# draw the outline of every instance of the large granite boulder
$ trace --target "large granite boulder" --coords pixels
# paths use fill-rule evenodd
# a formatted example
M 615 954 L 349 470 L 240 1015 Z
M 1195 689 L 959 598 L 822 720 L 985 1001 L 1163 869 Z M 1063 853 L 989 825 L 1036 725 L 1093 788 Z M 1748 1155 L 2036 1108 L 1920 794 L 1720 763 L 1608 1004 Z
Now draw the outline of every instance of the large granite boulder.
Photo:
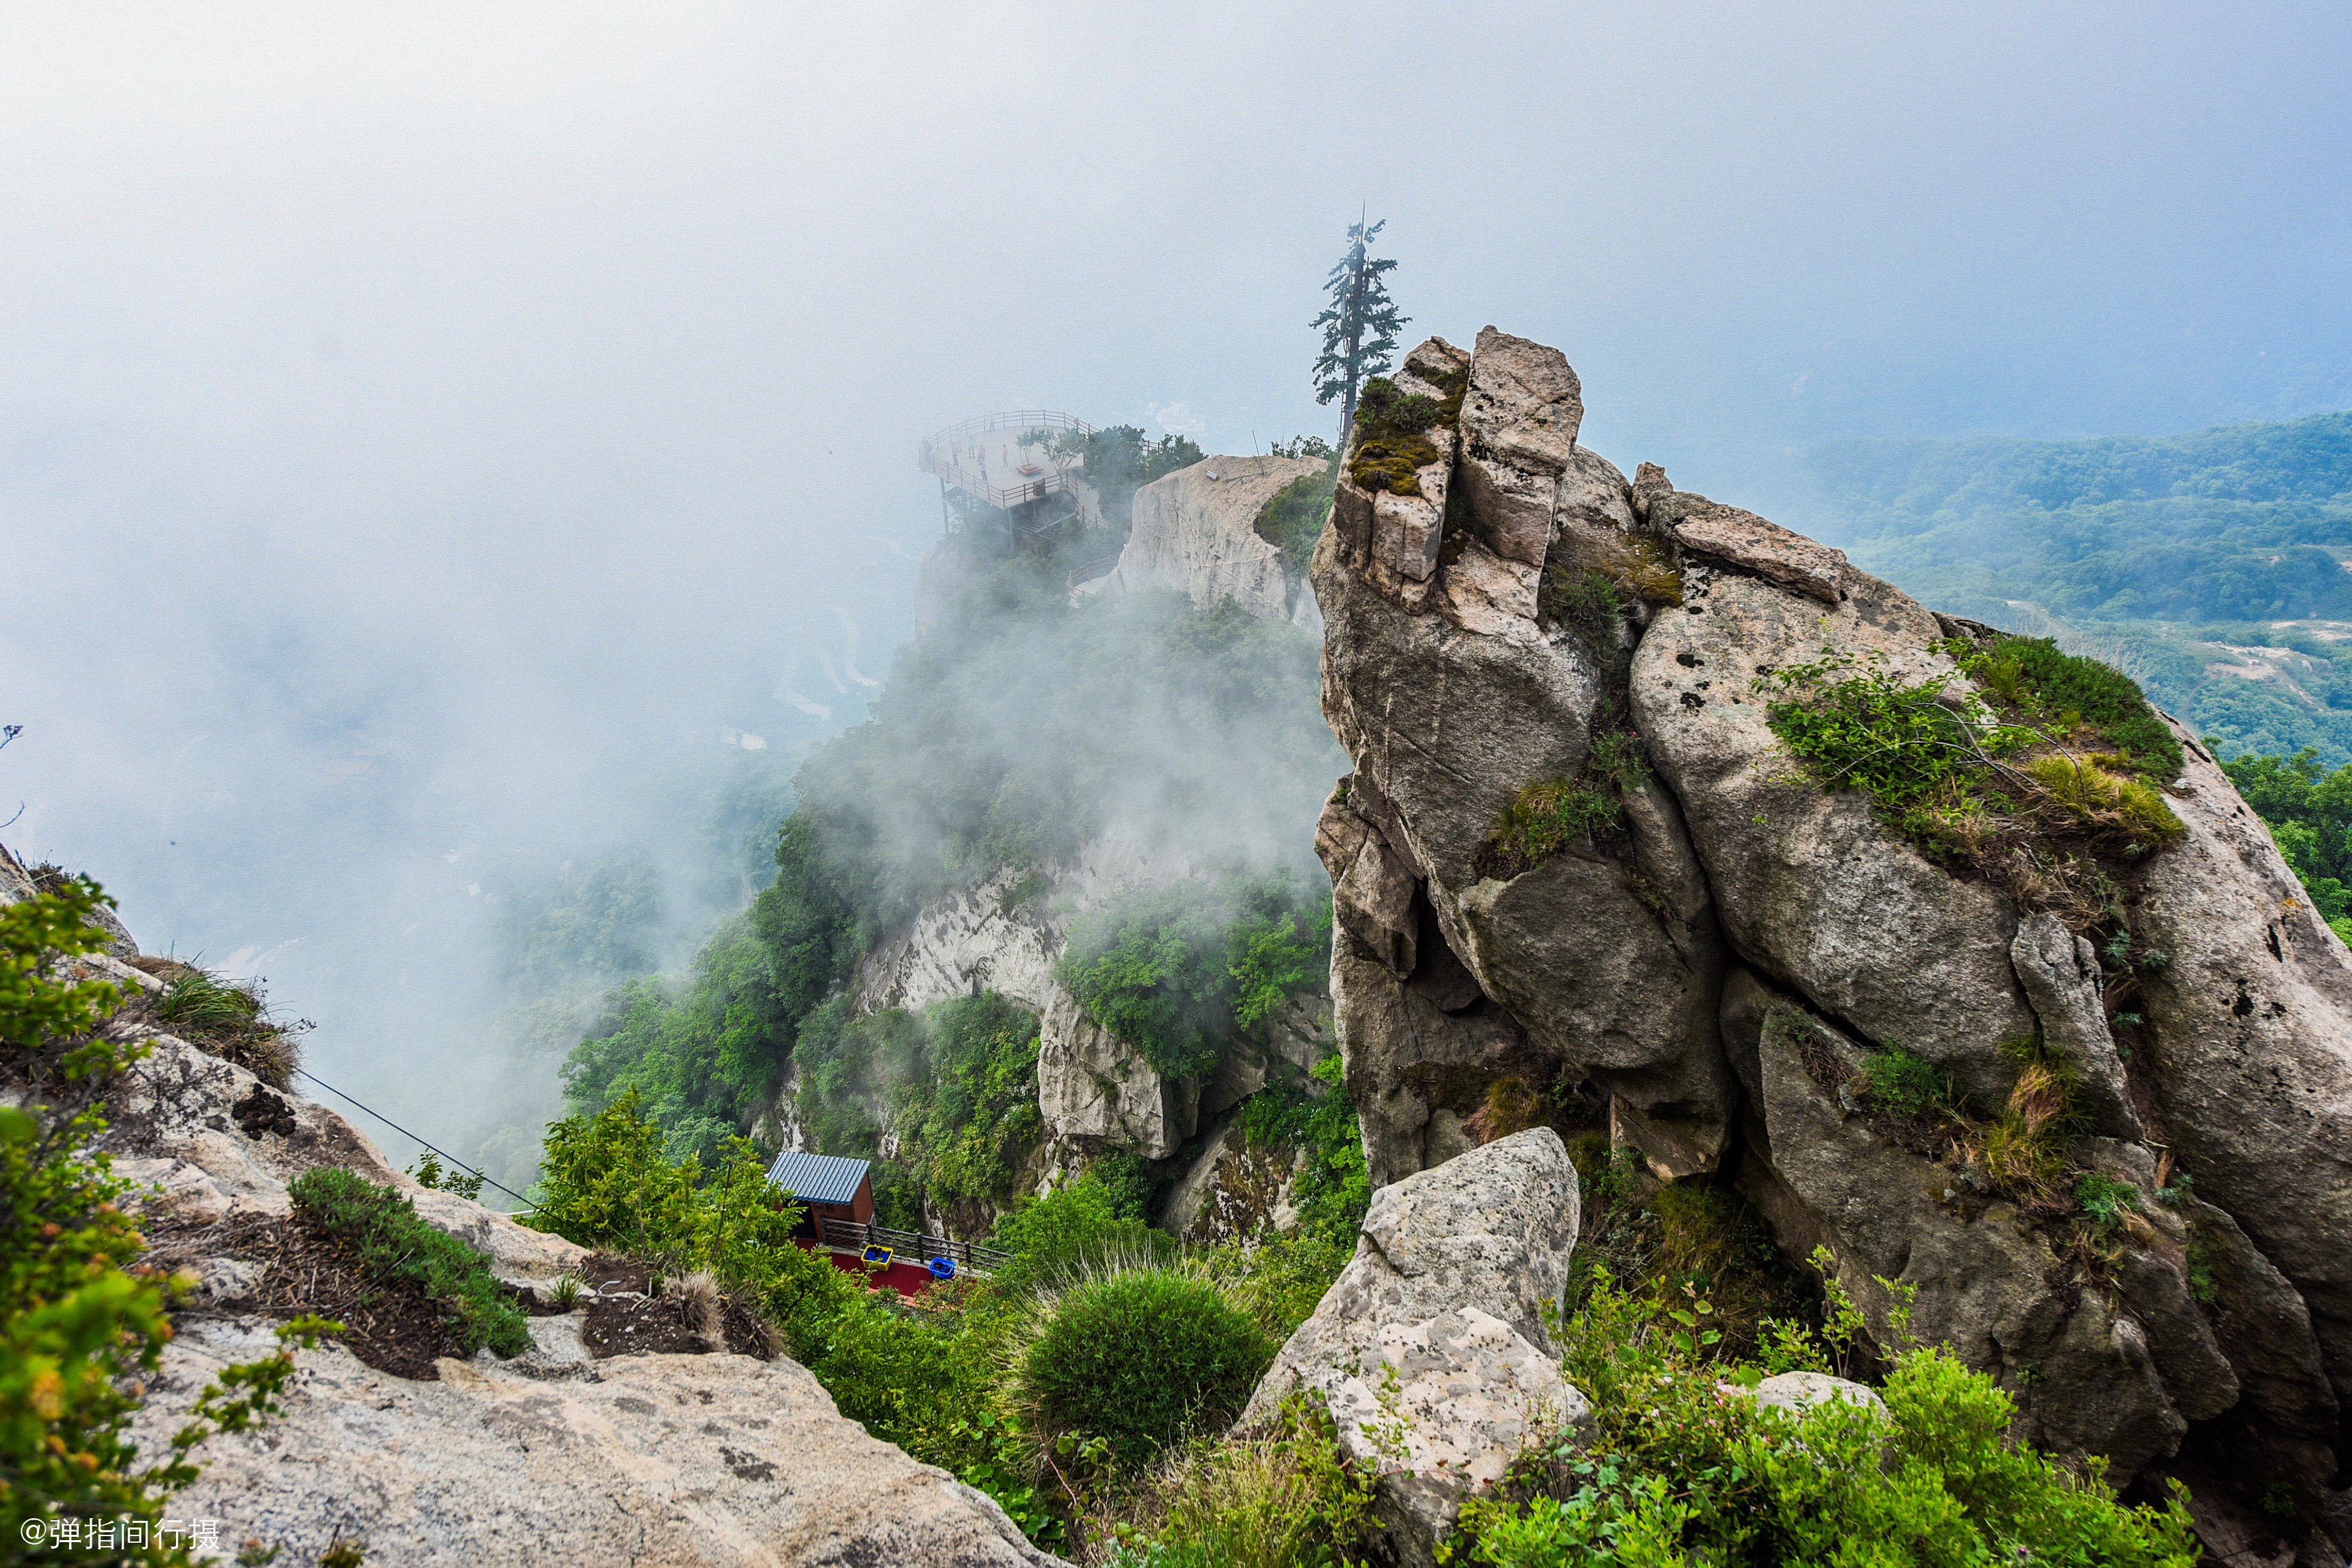
M 1545 1311 L 1559 1310 L 1580 1219 L 1577 1176 L 1558 1135 L 1546 1127 L 1500 1139 L 1374 1192 L 1354 1257 L 1309 1319 L 1287 1341 L 1240 1419 L 1241 1428 L 1265 1427 L 1295 1393 L 1304 1391 L 1327 1405 L 1343 1453 L 1379 1477 L 1375 1507 L 1407 1563 L 1434 1563 L 1433 1544 L 1453 1526 L 1464 1488 L 1493 1482 L 1537 1432 L 1578 1425 L 1590 1412 L 1583 1396 L 1562 1380 Z
M 948 1568 L 1045 1568 L 1061 1561 L 1031 1546 L 990 1498 L 865 1433 L 797 1363 L 729 1354 L 623 1355 L 595 1363 L 593 1375 L 550 1379 L 487 1362 L 439 1361 L 436 1381 L 413 1381 L 373 1370 L 337 1345 L 303 1352 L 278 1416 L 254 1432 L 214 1437 L 199 1452 L 204 1474 L 173 1500 L 178 1516 L 220 1520 L 231 1549 L 253 1539 L 297 1562 L 317 1563 L 337 1539 L 364 1542 L 369 1562 L 425 1565 L 630 1563 L 642 1565 L 771 1564 L 826 1568 L 898 1563 Z M 223 1367 L 277 1349 L 266 1320 L 191 1319 L 170 1346 L 132 1434 L 149 1454 L 163 1452 L 200 1391 Z
M 1418 489 L 1444 498 L 1438 539 L 1389 537 L 1345 484 L 1312 572 L 1326 619 L 1323 706 L 1355 767 L 1317 833 L 1335 885 L 1334 1020 L 1376 1182 L 1460 1157 L 1485 1108 L 1544 1100 L 1605 1107 L 1611 1136 L 1664 1179 L 1734 1183 L 1797 1258 L 1822 1246 L 1886 1336 L 1885 1279 L 1917 1292 L 1912 1325 L 1995 1377 L 2019 1400 L 2022 1432 L 2057 1451 L 2107 1456 L 2113 1479 L 2194 1476 L 2210 1539 L 2317 1524 L 2352 1452 L 2352 958 L 2317 915 L 2259 820 L 2185 730 L 2179 774 L 2154 781 L 2184 826 L 2179 839 L 2126 849 L 2027 836 L 1991 859 L 1927 857 L 1861 793 L 1819 778 L 1775 734 L 1767 714 L 1792 668 L 1870 669 L 1960 703 L 1973 694 L 1958 658 L 1997 633 L 1934 612 L 1815 542 L 1641 466 L 1633 483 L 1579 441 L 1582 390 L 1563 355 L 1488 328 L 1467 355 L 1435 339 L 1406 357 L 1409 374 L 1465 390 Z M 1616 795 L 1615 820 L 1534 857 L 1506 852 L 1505 816 L 1537 784 Z M 1905 1125 L 1869 1095 L 1866 1063 L 1890 1047 L 1926 1058 L 1969 1107 L 1969 1128 Z M 2003 1119 L 2039 1116 L 2029 1065 L 2051 1066 L 2067 1100 L 2032 1177 L 1988 1175 L 1987 1139 Z M 1614 756 L 1635 745 L 1649 777 L 1595 763 L 1604 740 Z

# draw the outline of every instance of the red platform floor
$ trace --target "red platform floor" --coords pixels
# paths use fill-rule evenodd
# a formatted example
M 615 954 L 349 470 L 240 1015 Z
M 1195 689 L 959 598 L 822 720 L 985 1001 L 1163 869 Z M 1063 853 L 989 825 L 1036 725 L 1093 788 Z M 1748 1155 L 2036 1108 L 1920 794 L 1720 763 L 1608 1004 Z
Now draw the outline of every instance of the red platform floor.
M 915 1297 L 936 1281 L 926 1265 L 894 1261 L 884 1269 L 870 1270 L 858 1255 L 823 1247 L 812 1240 L 801 1239 L 797 1244 L 808 1249 L 824 1253 L 836 1268 L 862 1279 L 869 1279 L 875 1286 L 886 1286 L 896 1290 L 903 1297 Z

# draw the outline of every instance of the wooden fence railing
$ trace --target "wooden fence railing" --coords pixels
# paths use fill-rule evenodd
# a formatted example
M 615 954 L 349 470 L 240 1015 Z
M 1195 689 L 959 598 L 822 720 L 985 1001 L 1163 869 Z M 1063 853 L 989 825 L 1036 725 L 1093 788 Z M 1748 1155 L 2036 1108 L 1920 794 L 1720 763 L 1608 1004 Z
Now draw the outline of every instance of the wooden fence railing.
M 979 1272 L 990 1272 L 1010 1262 L 1010 1255 L 998 1249 L 946 1237 L 928 1236 L 872 1224 L 827 1218 L 822 1220 L 822 1237 L 827 1246 L 862 1252 L 868 1246 L 890 1247 L 895 1259 L 924 1264 L 935 1258 L 946 1258 L 961 1268 Z

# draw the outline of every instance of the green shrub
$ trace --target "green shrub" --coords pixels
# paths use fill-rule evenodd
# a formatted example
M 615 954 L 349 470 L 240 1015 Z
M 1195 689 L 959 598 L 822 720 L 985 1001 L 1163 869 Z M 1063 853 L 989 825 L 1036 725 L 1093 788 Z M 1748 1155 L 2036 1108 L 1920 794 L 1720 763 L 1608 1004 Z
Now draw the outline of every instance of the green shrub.
M 661 1127 L 644 1114 L 634 1091 L 593 1117 L 575 1116 L 551 1125 L 544 1149 L 539 1205 L 522 1223 L 592 1247 L 634 1255 L 677 1275 L 709 1269 L 728 1286 L 754 1292 L 798 1359 L 805 1338 L 858 1289 L 820 1255 L 794 1245 L 790 1237 L 803 1211 L 768 1183 L 764 1165 L 746 1140 L 731 1140 L 723 1166 L 706 1176 L 698 1158 L 669 1159 Z
M 162 1518 L 171 1494 L 198 1477 L 194 1451 L 213 1432 L 251 1430 L 276 1410 L 278 1394 L 295 1370 L 292 1351 L 336 1326 L 310 1317 L 280 1327 L 278 1354 L 224 1368 L 199 1395 L 189 1421 L 161 1451 L 142 1452 L 127 1436 L 142 1379 L 153 1376 L 172 1331 L 165 1307 L 173 1283 L 155 1274 L 125 1272 L 145 1244 L 121 1203 L 136 1186 L 112 1175 L 108 1155 L 89 1152 L 107 1130 L 102 1095 L 148 1048 L 109 1039 L 95 1029 L 122 1001 L 111 983 L 63 981 L 56 961 L 104 951 L 109 938 L 92 921 L 105 895 L 87 878 L 48 877 L 37 896 L 0 909 L 0 1059 L 26 1095 L 21 1104 L 0 1107 L 0 1543 L 8 1562 L 47 1560 L 55 1549 L 27 1550 L 21 1543 L 56 1537 L 56 1522 Z M 156 1546 L 139 1561 L 184 1565 L 193 1559 L 186 1546 Z
M 1874 1102 L 1897 1117 L 1916 1118 L 1941 1115 L 1950 1105 L 1956 1093 L 1949 1077 L 1927 1060 L 1894 1046 L 1871 1054 L 1863 1066 L 1866 1091 Z
M 1627 656 L 1620 642 L 1623 623 L 1632 607 L 1625 590 L 1609 574 L 1592 570 L 1580 575 L 1557 564 L 1545 567 L 1538 591 L 1538 616 L 1544 622 L 1571 628 L 1584 647 L 1605 665 L 1612 665 Z
M 2116 1568 L 2192 1568 L 2200 1552 L 2179 1487 L 2166 1508 L 2125 1507 L 2105 1489 L 2098 1459 L 2080 1472 L 2008 1439 L 2015 1408 L 2005 1392 L 1937 1347 L 1896 1348 L 1884 1388 L 1885 1413 L 1839 1398 L 1795 1414 L 1723 1394 L 1724 1382 L 1754 1386 L 1767 1368 L 1708 1362 L 1690 1326 L 1705 1321 L 1704 1303 L 1634 1299 L 1604 1279 L 1565 1329 L 1565 1371 L 1594 1403 L 1591 1437 L 1535 1446 L 1493 1494 L 1466 1504 L 1456 1557 L 1507 1568 L 1585 1561 L 1642 1565 L 1833 1563 L 1866 1568 L 2031 1562 L 2113 1565 Z M 1771 1336 L 1779 1358 L 1822 1369 L 1853 1355 L 1862 1316 L 1831 1281 L 1832 1312 L 1822 1342 L 1784 1328 Z M 1887 1334 L 1901 1347 L 1908 1330 L 1906 1292 L 1882 1280 L 1895 1302 Z
M 1277 1347 L 1255 1320 L 1206 1279 L 1156 1268 L 1120 1269 L 1074 1287 L 1050 1305 L 1051 1314 L 1019 1362 L 1015 1389 L 1034 1436 L 1050 1444 L 1068 1436 L 1100 1438 L 1120 1466 L 1139 1469 L 1194 1429 L 1228 1422 L 1240 1412 Z
M 887 1089 L 895 1106 L 900 1161 L 916 1188 L 943 1208 L 1001 1201 L 1011 1194 L 1021 1163 L 1044 1131 L 1035 1094 L 1039 1031 L 1035 1015 L 992 992 L 978 996 L 950 998 L 931 1005 L 921 1016 L 919 1059 L 901 1062 Z
M 2078 1179 L 2074 1194 L 2077 1205 L 2090 1218 L 2095 1235 L 2105 1237 L 2124 1226 L 2128 1216 L 2137 1212 L 2139 1196 L 2138 1187 L 2095 1173 L 2085 1173 Z
M 1094 1168 L 1041 1198 L 1023 1198 L 996 1222 L 991 1244 L 1012 1254 L 1012 1262 L 990 1281 L 994 1294 L 1009 1299 L 1082 1274 L 1137 1259 L 1168 1260 L 1180 1251 L 1173 1237 L 1145 1223 L 1130 1195 Z
M 1955 784 L 1966 784 L 1987 757 L 2014 751 L 2026 738 L 2000 729 L 1980 702 L 1945 703 L 1941 679 L 1908 685 L 1878 665 L 1834 655 L 1813 663 L 1788 668 L 1769 678 L 1770 684 L 1790 694 L 1767 704 L 1769 725 L 1794 754 L 1811 764 L 1824 786 L 1858 788 L 1892 812 L 1919 804 Z
M 509 1358 L 530 1349 L 531 1341 L 523 1315 L 505 1299 L 483 1255 L 459 1239 L 432 1226 L 417 1215 L 412 1202 L 394 1190 L 337 1167 L 320 1167 L 304 1173 L 288 1184 L 294 1205 L 352 1248 L 362 1269 L 377 1279 L 409 1280 L 448 1308 L 449 1324 L 467 1356 L 485 1346 Z
M 1207 1265 L 1213 1274 L 1228 1284 L 1235 1300 L 1244 1306 L 1277 1343 L 1286 1340 L 1310 1316 L 1354 1254 L 1354 1239 L 1338 1240 L 1309 1228 L 1287 1235 L 1270 1231 L 1254 1239 L 1226 1241 L 1209 1247 Z
M 1344 1059 L 1336 1051 L 1311 1069 L 1312 1076 L 1328 1088 L 1319 1099 L 1273 1085 L 1242 1102 L 1234 1122 L 1249 1139 L 1263 1145 L 1305 1151 L 1308 1160 L 1295 1182 L 1292 1203 L 1299 1215 L 1302 1233 L 1352 1249 L 1371 1190 L 1356 1108 L 1344 1084 Z
M 2001 637 L 1990 652 L 1989 662 L 2013 665 L 2018 671 L 2015 685 L 2028 694 L 2034 709 L 2050 716 L 2071 713 L 2102 731 L 2116 748 L 2129 754 L 2132 767 L 2161 783 L 2178 775 L 2185 761 L 2179 742 L 2147 700 L 2137 681 L 2096 659 L 2064 653 L 2049 638 Z
M 1286 578 L 1294 583 L 1305 577 L 1322 530 L 1329 516 L 1336 489 L 1338 465 L 1335 459 L 1322 473 L 1303 475 L 1284 487 L 1264 504 L 1254 521 L 1254 531 L 1278 549 Z

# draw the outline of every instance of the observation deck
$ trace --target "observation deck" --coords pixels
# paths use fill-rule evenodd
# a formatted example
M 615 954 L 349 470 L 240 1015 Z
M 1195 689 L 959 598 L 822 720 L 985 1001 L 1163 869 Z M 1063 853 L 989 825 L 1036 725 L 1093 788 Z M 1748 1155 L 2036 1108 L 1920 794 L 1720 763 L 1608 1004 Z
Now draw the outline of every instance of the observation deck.
M 1009 523 L 1024 532 L 1038 527 L 1037 503 L 1055 494 L 1070 493 L 1073 477 L 1083 471 L 1081 461 L 1071 456 L 1055 457 L 1045 441 L 1064 433 L 1081 440 L 1094 436 L 1096 427 L 1066 414 L 1046 410 L 1014 410 L 983 415 L 932 435 L 920 444 L 918 466 L 940 479 L 945 516 L 949 489 L 1004 513 Z

